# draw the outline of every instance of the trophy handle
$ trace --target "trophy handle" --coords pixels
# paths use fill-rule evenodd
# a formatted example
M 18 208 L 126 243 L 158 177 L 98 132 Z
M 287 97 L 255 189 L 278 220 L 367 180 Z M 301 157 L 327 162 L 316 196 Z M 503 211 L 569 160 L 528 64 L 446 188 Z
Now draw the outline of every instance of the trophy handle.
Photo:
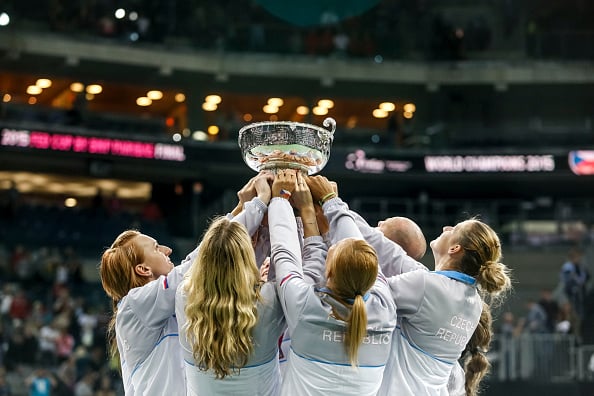
M 323 122 L 323 126 L 330 129 L 329 133 L 325 133 L 325 132 L 319 129 L 318 129 L 317 133 L 318 137 L 324 144 L 329 144 L 327 143 L 332 142 L 334 137 L 333 134 L 335 132 L 336 126 L 336 122 L 333 118 L 329 117 L 327 117 Z
M 323 126 L 327 128 L 330 128 L 330 132 L 332 135 L 335 131 L 336 127 L 336 122 L 333 118 L 329 117 L 327 117 L 323 122 Z

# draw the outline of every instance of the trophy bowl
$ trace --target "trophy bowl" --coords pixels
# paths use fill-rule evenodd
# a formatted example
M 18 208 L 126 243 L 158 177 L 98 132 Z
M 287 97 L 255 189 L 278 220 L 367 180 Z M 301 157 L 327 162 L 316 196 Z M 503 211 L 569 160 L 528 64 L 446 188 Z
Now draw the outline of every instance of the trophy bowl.
M 329 117 L 323 121 L 324 128 L 310 124 L 286 121 L 252 123 L 241 128 L 239 132 L 238 142 L 244 162 L 252 169 L 256 171 L 284 168 L 298 169 L 310 175 L 321 171 L 329 160 L 331 144 L 334 138 L 333 134 L 336 128 L 336 123 L 334 119 Z

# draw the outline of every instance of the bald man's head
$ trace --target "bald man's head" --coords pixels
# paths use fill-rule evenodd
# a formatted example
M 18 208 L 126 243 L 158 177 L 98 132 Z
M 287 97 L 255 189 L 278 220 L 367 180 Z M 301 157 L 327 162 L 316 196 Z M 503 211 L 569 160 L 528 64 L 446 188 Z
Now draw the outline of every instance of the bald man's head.
M 405 217 L 391 217 L 378 223 L 378 229 L 389 239 L 401 246 L 409 256 L 418 261 L 424 256 L 427 246 L 426 240 L 422 231 L 416 223 L 410 219 Z

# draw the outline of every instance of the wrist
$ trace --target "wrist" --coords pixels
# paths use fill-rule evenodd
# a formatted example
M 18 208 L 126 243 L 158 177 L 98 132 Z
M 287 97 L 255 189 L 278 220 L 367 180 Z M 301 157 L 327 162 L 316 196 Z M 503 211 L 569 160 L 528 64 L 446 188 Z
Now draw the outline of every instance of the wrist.
M 292 195 L 290 191 L 283 189 L 282 188 L 279 192 L 278 196 L 280 197 L 288 200 L 291 196 Z
M 316 215 L 315 210 L 313 207 L 313 205 L 311 206 L 306 206 L 304 207 L 299 209 L 299 214 L 301 218 L 313 218 L 314 220 L 316 219 Z
M 258 197 L 264 204 L 268 205 L 269 202 L 271 198 L 271 194 L 262 194 L 258 195 Z
M 236 206 L 231 212 L 231 215 L 234 217 L 238 215 L 243 209 L 243 203 L 241 202 L 239 202 Z

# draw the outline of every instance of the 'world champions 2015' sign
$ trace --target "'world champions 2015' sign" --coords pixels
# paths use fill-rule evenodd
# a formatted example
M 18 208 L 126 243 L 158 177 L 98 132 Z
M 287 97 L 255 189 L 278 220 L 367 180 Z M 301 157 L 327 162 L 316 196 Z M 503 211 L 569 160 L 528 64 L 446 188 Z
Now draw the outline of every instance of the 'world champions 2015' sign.
M 555 160 L 553 155 L 546 154 L 544 155 L 457 155 L 424 156 L 425 171 L 430 172 L 448 172 L 452 173 L 469 172 L 551 172 L 555 170 Z
M 413 172 L 438 173 L 549 173 L 557 170 L 555 155 L 550 154 L 530 154 L 524 155 L 520 154 L 474 155 L 410 155 L 395 159 L 370 158 L 364 150 L 360 149 L 346 155 L 344 169 L 361 173 L 408 173 Z

